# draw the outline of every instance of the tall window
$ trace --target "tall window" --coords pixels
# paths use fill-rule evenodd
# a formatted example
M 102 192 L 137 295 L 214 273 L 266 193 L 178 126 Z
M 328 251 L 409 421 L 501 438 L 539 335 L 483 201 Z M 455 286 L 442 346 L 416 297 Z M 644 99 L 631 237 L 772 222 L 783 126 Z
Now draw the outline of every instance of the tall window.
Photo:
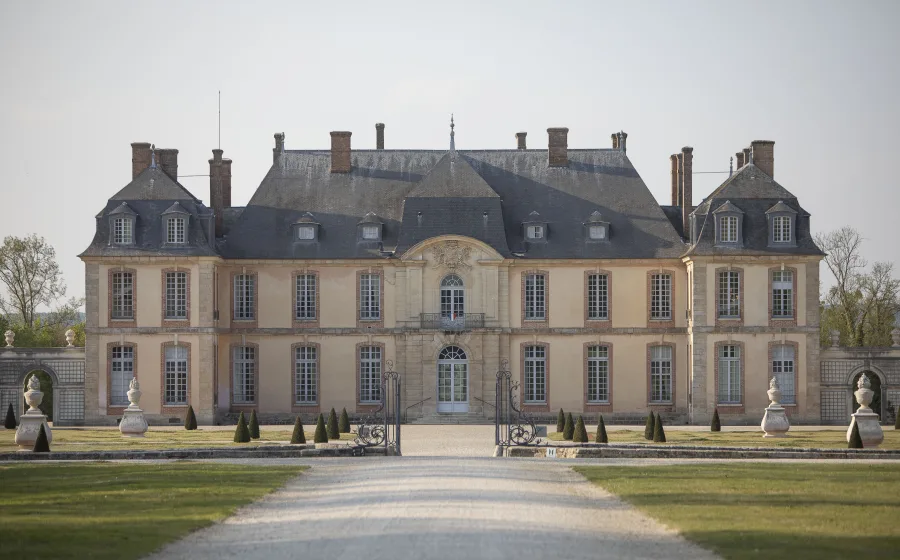
M 525 308 L 524 310 L 525 320 L 546 320 L 546 297 L 545 293 L 546 281 L 545 275 L 541 274 L 525 274 Z
M 741 362 L 740 347 L 737 345 L 720 345 L 718 353 L 718 402 L 721 404 L 737 404 L 741 403 Z
M 165 318 L 172 320 L 187 319 L 187 272 L 167 272 L 165 276 L 166 287 L 165 304 Z
M 772 218 L 773 236 L 773 242 L 778 243 L 787 243 L 791 242 L 791 218 L 788 216 L 776 216 Z
M 112 275 L 112 296 L 111 315 L 112 319 L 134 319 L 134 302 L 133 298 L 134 280 L 133 272 L 114 272 Z
M 719 283 L 718 288 L 719 292 L 718 296 L 718 316 L 721 318 L 738 318 L 740 315 L 740 274 L 736 271 L 721 271 L 718 276 Z
M 110 404 L 126 406 L 130 403 L 127 398 L 127 392 L 134 375 L 134 348 L 130 346 L 114 346 L 111 353 Z
M 547 382 L 546 375 L 546 349 L 542 346 L 527 346 L 525 349 L 524 374 L 525 379 L 524 390 L 524 403 L 546 403 L 546 397 Z
M 186 346 L 165 346 L 165 355 L 164 402 L 165 405 L 187 405 L 187 399 L 188 367 L 188 350 Z
M 589 346 L 587 369 L 588 377 L 587 398 L 590 403 L 609 403 L 609 375 L 608 346 Z
M 773 271 L 772 276 L 772 318 L 792 318 L 794 314 L 793 305 L 793 271 Z
M 133 220 L 130 218 L 116 218 L 114 221 L 114 234 L 113 239 L 115 244 L 129 244 L 133 243 Z
M 316 288 L 317 290 L 316 277 L 314 274 L 300 274 L 296 276 L 295 284 L 296 295 L 295 320 L 302 321 L 316 319 Z
M 295 348 L 295 354 L 294 358 L 295 364 L 294 403 L 300 405 L 312 405 L 317 403 L 318 396 L 317 392 L 318 386 L 318 369 L 317 348 L 313 346 L 300 346 Z
M 381 370 L 382 366 L 381 357 L 382 351 L 380 347 L 374 346 L 364 346 L 359 349 L 360 379 L 359 385 L 360 391 L 359 399 L 361 403 L 371 403 L 380 402 L 381 398 L 381 378 L 382 374 Z
M 650 348 L 650 383 L 651 385 L 650 396 L 651 403 L 671 403 L 672 399 L 673 374 L 672 373 L 672 348 L 669 346 L 655 346 Z
M 166 239 L 169 244 L 185 244 L 185 219 L 181 217 L 167 218 L 167 234 Z
M 253 320 L 255 316 L 254 300 L 255 296 L 255 277 L 250 274 L 239 274 L 234 276 L 234 320 Z
M 233 394 L 232 398 L 234 404 L 252 404 L 256 402 L 256 348 L 251 346 L 239 346 L 233 348 Z
M 781 404 L 796 404 L 795 379 L 795 354 L 794 347 L 790 345 L 778 345 L 773 348 L 772 369 L 772 375 L 776 378 L 779 388 L 782 392 Z
M 380 289 L 381 277 L 377 274 L 360 274 L 360 292 L 359 296 L 360 316 L 360 320 L 379 320 L 381 317 L 381 294 Z
M 651 275 L 651 305 L 650 316 L 651 320 L 671 320 L 672 316 L 671 307 L 671 275 L 666 273 Z
M 738 240 L 738 220 L 736 216 L 722 216 L 720 219 L 720 241 L 724 243 L 736 243 Z
M 590 274 L 588 277 L 588 320 L 608 320 L 608 276 L 605 274 Z

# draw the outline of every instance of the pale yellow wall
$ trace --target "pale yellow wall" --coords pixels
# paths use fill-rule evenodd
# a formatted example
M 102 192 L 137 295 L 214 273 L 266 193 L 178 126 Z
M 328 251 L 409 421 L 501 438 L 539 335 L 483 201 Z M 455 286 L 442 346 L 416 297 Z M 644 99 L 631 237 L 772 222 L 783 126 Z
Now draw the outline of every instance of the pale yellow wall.
M 200 320 L 199 311 L 200 277 L 198 264 L 194 262 L 179 262 L 177 263 L 154 263 L 150 264 L 134 263 L 123 263 L 123 265 L 100 265 L 99 286 L 99 327 L 115 327 L 117 322 L 109 320 L 109 273 L 123 268 L 135 270 L 135 283 L 136 291 L 135 308 L 137 323 L 139 327 L 161 327 L 163 307 L 163 287 L 162 270 L 176 267 L 190 271 L 190 291 L 189 306 L 190 326 L 197 326 Z
M 773 267 L 779 267 L 781 263 L 767 262 L 763 264 L 755 264 L 744 262 L 734 262 L 732 266 L 743 270 L 744 326 L 769 326 L 769 270 Z M 797 308 L 795 312 L 798 326 L 806 326 L 806 265 L 802 262 L 790 262 L 786 261 L 784 266 L 794 268 L 796 277 L 796 302 Z M 707 321 L 709 325 L 714 325 L 717 311 L 716 302 L 717 278 L 717 268 L 728 268 L 728 263 L 706 263 L 706 281 Z

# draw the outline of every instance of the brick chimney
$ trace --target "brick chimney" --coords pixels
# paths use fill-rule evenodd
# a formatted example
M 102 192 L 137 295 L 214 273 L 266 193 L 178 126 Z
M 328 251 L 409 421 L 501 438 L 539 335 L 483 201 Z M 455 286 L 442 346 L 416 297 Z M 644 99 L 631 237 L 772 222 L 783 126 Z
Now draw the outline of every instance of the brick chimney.
M 774 178 L 774 141 L 762 140 L 755 140 L 751 142 L 752 157 L 754 165 L 769 176 Z
M 735 153 L 736 161 L 736 170 L 738 170 L 742 168 L 745 164 L 744 151 L 740 151 Z
M 670 157 L 671 171 L 671 206 L 680 206 L 679 191 L 679 170 L 678 155 L 673 153 Z
M 376 150 L 384 150 L 384 130 L 385 126 L 384 123 L 376 123 L 375 128 L 376 126 Z
M 150 166 L 151 162 L 151 144 L 143 142 L 131 143 L 132 151 L 132 177 L 133 179 L 144 170 Z
M 611 136 L 612 148 L 617 150 L 619 146 L 619 142 L 618 133 L 612 133 Z
M 222 149 L 213 149 L 213 159 L 209 159 L 210 173 L 209 171 L 210 187 L 210 203 L 215 216 L 215 225 L 214 229 L 216 238 L 223 236 L 224 200 L 224 190 Z M 228 182 L 230 187 L 230 176 Z
M 522 150 L 527 149 L 526 144 L 526 140 L 527 132 L 516 132 L 517 144 L 517 149 Z
M 548 145 L 548 166 L 553 167 L 568 167 L 567 142 L 567 138 L 568 128 L 563 127 L 561 128 L 547 128 L 549 138 Z
M 681 196 L 682 220 L 684 235 L 685 239 L 691 239 L 689 228 L 689 217 L 692 211 L 692 155 L 693 147 L 682 147 L 681 164 L 682 169 L 681 186 Z
M 351 170 L 351 132 L 347 131 L 331 131 L 331 173 L 349 173 Z
M 156 156 L 158 165 L 167 175 L 175 181 L 178 180 L 178 149 L 156 149 Z
M 275 142 L 275 146 L 273 149 L 273 164 L 278 161 L 278 159 L 284 150 L 285 134 L 282 132 L 274 134 Z

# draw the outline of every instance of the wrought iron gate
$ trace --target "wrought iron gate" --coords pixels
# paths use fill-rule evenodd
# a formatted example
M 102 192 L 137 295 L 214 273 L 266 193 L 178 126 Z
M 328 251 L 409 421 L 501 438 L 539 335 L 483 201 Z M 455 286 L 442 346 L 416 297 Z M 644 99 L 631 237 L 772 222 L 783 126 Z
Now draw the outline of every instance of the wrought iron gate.
M 384 446 L 386 455 L 401 455 L 401 377 L 399 373 L 393 370 L 393 362 L 389 359 L 385 363 L 387 370 L 383 373 L 380 390 L 381 400 L 379 408 L 366 417 L 359 425 L 357 431 L 356 444 L 369 447 Z
M 508 360 L 502 360 L 500 369 L 497 373 L 496 390 L 495 425 L 495 445 L 505 448 L 514 445 L 525 445 L 535 442 L 536 429 L 533 419 L 519 409 L 517 405 L 517 393 L 519 385 L 518 381 L 513 381 L 508 365 Z

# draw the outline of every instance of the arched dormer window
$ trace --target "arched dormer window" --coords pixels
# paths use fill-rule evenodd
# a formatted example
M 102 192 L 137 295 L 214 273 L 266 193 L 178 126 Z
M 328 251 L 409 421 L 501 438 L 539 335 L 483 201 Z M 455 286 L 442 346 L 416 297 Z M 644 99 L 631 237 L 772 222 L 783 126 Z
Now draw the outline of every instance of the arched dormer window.
M 110 225 L 110 238 L 109 243 L 115 245 L 134 245 L 134 238 L 135 224 L 137 215 L 125 201 L 109 213 Z
M 743 242 L 742 220 L 744 212 L 730 201 L 727 201 L 713 212 L 715 224 L 715 239 L 716 245 L 725 246 L 741 246 Z
M 589 242 L 603 242 L 609 240 L 610 230 L 610 226 L 609 222 L 603 220 L 600 212 L 595 210 L 584 224 L 585 230 L 585 239 Z
M 374 212 L 368 212 L 358 224 L 358 240 L 361 242 L 380 242 L 382 239 L 383 227 L 383 223 Z
M 796 220 L 797 212 L 781 200 L 773 206 L 766 213 L 768 225 L 768 238 L 770 246 L 787 246 L 791 247 L 796 246 Z
M 307 212 L 292 225 L 292 236 L 294 241 L 305 242 L 313 242 L 318 241 L 320 224 L 316 222 L 314 217 L 311 213 Z
M 536 211 L 532 211 L 523 223 L 523 233 L 526 241 L 530 243 L 546 242 L 547 238 L 547 224 Z
M 187 244 L 188 240 L 188 230 L 190 214 L 179 202 L 176 202 L 162 213 L 162 236 L 164 244 L 168 246 L 182 246 Z

